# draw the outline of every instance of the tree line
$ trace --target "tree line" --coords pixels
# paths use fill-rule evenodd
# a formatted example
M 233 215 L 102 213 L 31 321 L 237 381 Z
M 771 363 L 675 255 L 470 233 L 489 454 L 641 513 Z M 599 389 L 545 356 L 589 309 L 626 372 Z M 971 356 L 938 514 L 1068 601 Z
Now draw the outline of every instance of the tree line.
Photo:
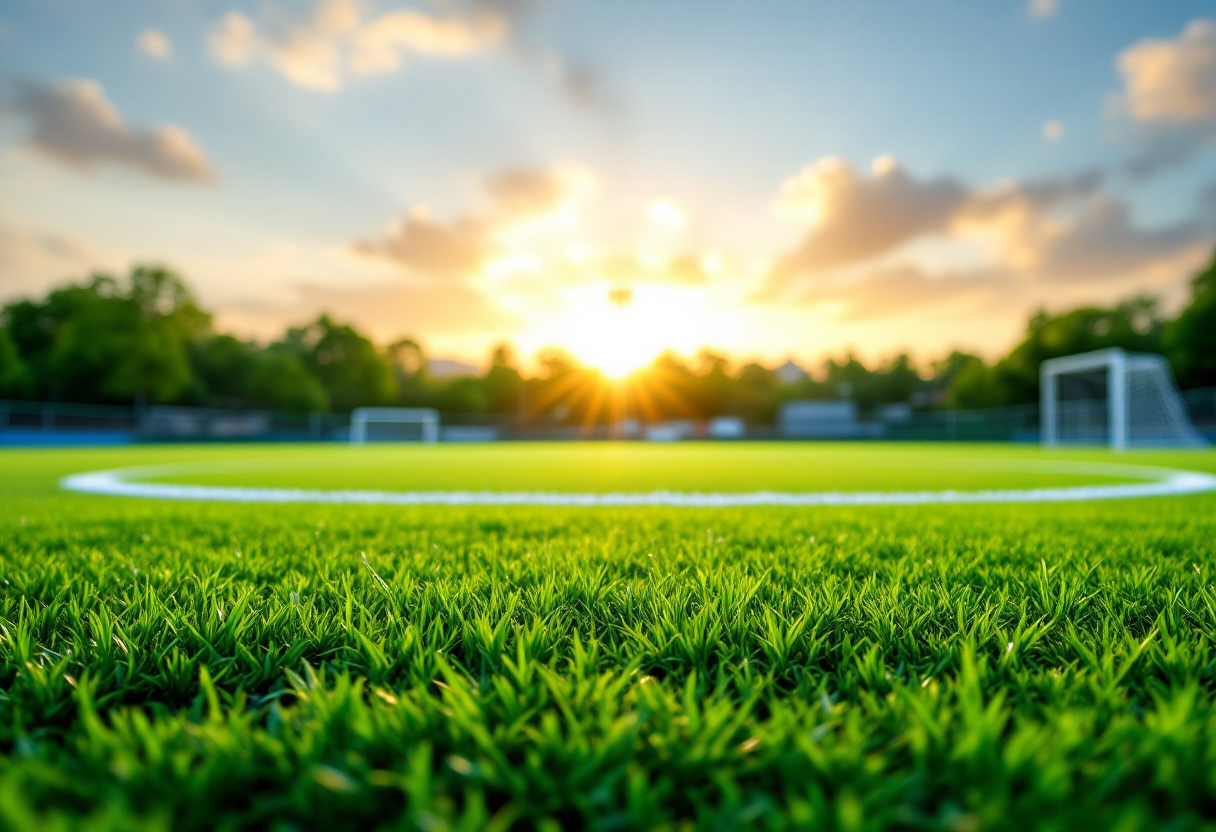
M 287 329 L 279 339 L 263 345 L 215 331 L 211 314 L 201 308 L 186 283 L 168 268 L 136 266 L 124 280 L 102 274 L 51 290 L 43 298 L 14 301 L 0 309 L 0 398 L 141 405 L 159 403 L 304 412 L 345 412 L 362 405 L 428 406 L 447 414 L 491 414 L 534 422 L 584 424 L 609 422 L 625 413 L 648 420 L 739 415 L 754 424 L 772 423 L 781 402 L 793 399 L 853 399 L 864 413 L 888 403 L 908 402 L 918 407 L 995 407 L 1037 402 L 1039 363 L 1048 358 L 1110 347 L 1167 355 L 1182 387 L 1216 386 L 1216 259 L 1192 281 L 1189 302 L 1175 318 L 1165 317 L 1157 300 L 1142 296 L 1108 307 L 1084 307 L 1058 314 L 1039 312 L 1029 320 L 1024 339 L 1007 355 L 992 363 L 960 350 L 922 367 L 903 353 L 869 367 L 851 354 L 828 360 L 809 377 L 791 379 L 755 362 L 738 366 L 708 349 L 689 359 L 668 353 L 624 383 L 614 383 L 557 349 L 544 350 L 537 358 L 538 371 L 525 378 L 509 345 L 497 346 L 480 376 L 434 378 L 420 342 L 406 338 L 381 347 L 351 325 L 324 315 L 305 325 Z

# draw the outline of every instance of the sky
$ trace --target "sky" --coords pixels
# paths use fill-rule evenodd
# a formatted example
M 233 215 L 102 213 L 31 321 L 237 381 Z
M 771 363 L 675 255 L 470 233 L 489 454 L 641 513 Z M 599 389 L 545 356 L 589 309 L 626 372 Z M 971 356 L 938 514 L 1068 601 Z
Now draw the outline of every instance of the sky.
M 773 364 L 791 357 L 809 367 L 848 350 L 873 361 L 904 351 L 928 361 L 956 347 L 994 358 L 1018 341 L 1030 313 L 1154 294 L 1172 311 L 1185 301 L 1187 282 L 1216 245 L 1216 12 L 1209 2 L 1134 0 L 648 0 L 284 0 L 247 3 L 206 0 L 8 0 L 0 6 L 0 301 L 34 295 L 99 270 L 122 273 L 135 263 L 165 263 L 182 273 L 223 330 L 264 341 L 325 311 L 382 341 L 416 337 L 432 355 L 483 363 L 493 345 L 508 340 L 525 357 L 554 345 L 591 364 L 622 373 L 668 349 L 690 355 L 703 348 Z

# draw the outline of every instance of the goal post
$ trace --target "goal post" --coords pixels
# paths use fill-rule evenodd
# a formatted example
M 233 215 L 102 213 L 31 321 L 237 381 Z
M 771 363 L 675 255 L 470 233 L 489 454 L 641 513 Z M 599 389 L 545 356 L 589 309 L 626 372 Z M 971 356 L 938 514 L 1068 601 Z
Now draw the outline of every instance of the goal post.
M 351 412 L 350 441 L 352 445 L 362 445 L 371 442 L 414 442 L 433 443 L 439 440 L 439 415 L 436 410 L 428 408 L 402 408 L 360 407 Z
M 1161 355 L 1126 352 L 1118 347 L 1043 361 L 1040 369 L 1041 435 L 1043 445 L 1108 445 L 1114 448 L 1206 446 L 1206 442 L 1191 423 L 1167 362 Z

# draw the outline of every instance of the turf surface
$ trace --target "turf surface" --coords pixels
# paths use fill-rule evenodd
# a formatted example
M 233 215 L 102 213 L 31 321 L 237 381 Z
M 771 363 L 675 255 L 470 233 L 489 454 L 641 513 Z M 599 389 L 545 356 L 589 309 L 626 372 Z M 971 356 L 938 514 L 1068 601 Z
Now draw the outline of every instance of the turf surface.
M 342 829 L 627 828 L 1190 829 L 1216 822 L 1216 586 L 1216 495 L 1054 505 L 682 510 L 229 505 L 119 499 L 61 493 L 55 485 L 64 474 L 107 467 L 241 457 L 299 458 L 301 449 L 167 448 L 95 451 L 0 451 L 0 828 Z M 546 469 L 525 446 L 507 472 L 543 488 L 574 488 L 582 471 L 593 488 L 648 487 L 766 487 L 769 475 L 811 488 L 776 457 L 714 461 L 714 449 L 658 449 L 651 469 L 637 448 L 626 479 L 608 477 L 603 447 Z M 771 446 L 790 454 L 839 454 L 835 487 L 927 488 L 943 472 L 897 461 L 899 453 L 934 456 L 934 449 Z M 1092 451 L 1059 456 L 1216 471 L 1213 452 L 1110 455 Z M 1021 449 L 939 447 L 942 460 L 1028 459 Z M 457 488 L 496 488 L 476 449 L 462 448 L 470 460 Z M 358 477 L 351 466 L 311 471 L 309 487 L 350 487 Z M 307 472 L 229 473 L 212 484 L 252 484 L 244 476 L 267 476 L 286 486 Z M 397 465 L 354 487 L 415 487 Z M 967 487 L 1024 487 L 1017 474 L 988 470 Z M 690 453 L 694 474 L 661 455 Z M 949 469 L 950 487 L 976 471 Z
M 345 446 L 241 446 L 175 449 L 172 458 L 162 449 L 148 460 L 175 459 L 182 464 L 181 472 L 153 474 L 139 479 L 189 484 L 327 489 L 541 491 L 572 492 L 645 492 L 663 489 L 686 492 L 971 490 L 1109 484 L 1136 480 L 1134 476 L 1111 476 L 1119 467 L 1099 473 L 1084 470 L 1084 461 L 1141 462 L 1140 457 L 1114 458 L 1104 453 L 1049 453 L 1027 446 L 972 446 L 750 443 L 614 444 L 505 443 L 496 445 L 374 446 L 353 449 Z M 112 457 L 116 465 L 140 464 L 130 450 Z M 103 454 L 97 463 L 105 467 L 111 458 Z

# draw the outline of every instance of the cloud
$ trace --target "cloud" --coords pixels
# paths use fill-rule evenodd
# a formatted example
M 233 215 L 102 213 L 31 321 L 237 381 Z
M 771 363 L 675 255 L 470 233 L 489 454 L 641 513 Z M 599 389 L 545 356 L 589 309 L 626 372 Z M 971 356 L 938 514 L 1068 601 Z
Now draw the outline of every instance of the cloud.
M 380 237 L 353 243 L 353 250 L 357 253 L 389 260 L 412 271 L 431 276 L 456 277 L 468 275 L 478 270 L 494 250 L 490 236 L 490 227 L 484 220 L 462 217 L 448 223 L 436 221 L 425 207 L 415 207 L 402 219 L 391 222 Z
M 455 57 L 473 54 L 502 39 L 508 30 L 508 21 L 500 15 L 481 11 L 467 17 L 436 18 L 413 10 L 391 12 L 370 22 L 355 35 L 352 65 L 356 71 L 367 73 L 395 70 L 402 64 L 402 51 L 428 56 Z
M 1003 182 L 991 188 L 970 188 L 950 179 L 922 180 L 905 173 L 892 159 L 878 159 L 868 179 L 842 161 L 832 158 L 813 164 L 783 186 L 780 209 L 807 222 L 807 236 L 799 247 L 778 260 L 754 298 L 760 301 L 805 303 L 860 297 L 860 286 L 881 311 L 892 297 L 895 305 L 911 306 L 918 297 L 937 299 L 994 286 L 993 275 L 1002 274 L 1023 284 L 1099 283 L 1142 275 L 1188 260 L 1212 242 L 1213 234 L 1196 218 L 1150 229 L 1134 222 L 1127 204 L 1102 193 L 1103 174 L 1093 170 L 1068 178 Z M 920 274 L 912 280 L 913 266 L 889 262 L 911 244 L 931 240 L 949 246 L 976 241 L 985 246 L 987 266 L 979 270 L 988 280 L 964 282 L 949 275 Z
M 81 243 L 59 234 L 29 229 L 7 222 L 0 217 L 0 274 L 4 275 L 2 298 L 7 300 L 30 293 L 44 291 L 47 287 L 64 282 L 68 278 L 81 275 L 97 265 L 99 260 L 98 254 Z
M 1057 0 L 1029 0 L 1028 7 L 1028 11 L 1031 16 L 1036 18 L 1043 19 L 1054 17 L 1058 12 L 1058 4 Z
M 1033 250 L 1033 258 L 1029 265 L 1042 276 L 1058 281 L 1100 280 L 1116 276 L 1136 273 L 1195 247 L 1207 249 L 1215 235 L 1195 221 L 1184 221 L 1156 228 L 1146 228 L 1134 225 L 1127 204 L 1107 196 L 1094 196 L 1077 216 L 1060 222 L 1046 225 L 1045 232 L 1035 234 L 1026 241 L 1026 247 Z
M 352 250 L 358 254 L 390 261 L 412 272 L 426 276 L 455 278 L 468 277 L 480 271 L 491 259 L 505 251 L 507 238 L 569 211 L 574 200 L 592 186 L 591 176 L 585 169 L 567 166 L 548 169 L 513 168 L 490 175 L 483 184 L 489 207 L 482 211 L 458 216 L 447 222 L 436 220 L 425 207 L 415 207 L 403 218 L 390 223 L 379 237 L 353 243 Z
M 641 284 L 670 284 L 688 286 L 701 286 L 709 282 L 713 269 L 706 266 L 710 256 L 698 257 L 692 254 L 683 254 L 667 259 L 631 254 L 618 253 L 599 258 L 590 259 L 577 265 L 572 271 L 580 283 L 589 280 L 605 280 L 616 285 L 631 286 Z
M 1216 220 L 1216 181 L 1211 181 L 1200 190 L 1199 197 L 1199 201 L 1203 210 L 1210 220 Z
M 252 19 L 239 12 L 229 11 L 211 31 L 208 40 L 213 55 L 222 65 L 235 69 L 247 67 L 257 58 L 262 58 L 294 84 L 316 90 L 331 91 L 338 89 L 342 81 L 344 39 L 359 26 L 359 12 L 355 3 L 344 0 L 329 0 L 320 5 L 309 19 L 299 24 L 283 27 L 278 31 L 261 31 Z
M 841 308 L 837 320 L 848 321 L 873 320 L 910 313 L 920 313 L 926 309 L 963 303 L 976 304 L 992 301 L 993 295 L 1008 295 L 1015 283 L 1009 273 L 999 269 L 987 271 L 980 270 L 933 275 L 906 263 L 870 272 L 860 277 L 808 287 L 794 302 L 809 305 L 833 304 Z
M 1146 39 L 1122 52 L 1116 60 L 1126 86 L 1123 100 L 1131 117 L 1142 121 L 1162 121 L 1183 124 L 1216 120 L 1216 23 L 1199 18 L 1188 24 L 1175 40 Z
M 315 310 L 323 310 L 340 318 L 358 321 L 359 325 L 387 338 L 422 333 L 429 336 L 480 333 L 491 331 L 507 332 L 517 327 L 519 322 L 516 317 L 492 304 L 482 293 L 461 284 L 431 285 L 394 284 L 348 288 L 305 284 L 296 287 L 298 302 L 293 306 L 305 314 L 315 314 Z
M 1113 111 L 1130 119 L 1136 125 L 1141 151 L 1127 164 L 1127 173 L 1136 178 L 1143 178 L 1187 162 L 1205 147 L 1216 141 L 1216 22 L 1198 18 L 1188 24 L 1175 39 L 1145 39 L 1123 51 L 1117 58 L 1117 65 L 1124 81 L 1124 89 L 1112 98 Z
M 176 126 L 136 127 L 127 124 L 97 82 L 85 78 L 47 83 L 28 82 L 19 86 L 12 108 L 27 119 L 30 125 L 29 144 L 45 155 L 76 170 L 87 171 L 105 162 L 134 168 L 154 177 L 175 181 L 204 182 L 214 179 L 213 169 L 205 156 L 185 130 Z
M 437 4 L 442 11 L 433 13 L 405 7 L 369 17 L 361 0 L 322 0 L 309 15 L 301 18 L 263 17 L 256 21 L 239 11 L 229 11 L 211 29 L 208 39 L 213 58 L 230 69 L 243 69 L 260 60 L 298 86 L 325 92 L 339 91 L 354 75 L 374 75 L 399 71 L 410 58 L 459 58 L 479 54 L 505 44 L 509 55 L 551 78 L 569 101 L 585 109 L 604 109 L 611 104 L 599 75 L 585 63 L 524 42 L 519 31 L 537 4 L 523 0 L 451 0 Z
M 1153 129 L 1140 135 L 1141 148 L 1124 166 L 1125 171 L 1133 180 L 1145 179 L 1182 165 L 1194 158 L 1211 140 L 1216 132 L 1193 126 L 1165 129 Z
M 800 246 L 777 261 L 773 271 L 780 281 L 799 275 L 815 274 L 880 258 L 917 239 L 970 231 L 991 240 L 1006 241 L 1007 248 L 1040 224 L 1046 212 L 1064 202 L 1095 193 L 1103 178 L 1096 172 L 1087 172 L 1072 178 L 1023 182 L 1007 182 L 987 190 L 974 190 L 949 177 L 923 181 L 905 172 L 891 156 L 875 159 L 871 176 L 867 179 L 845 161 L 830 156 L 811 165 L 784 183 L 778 203 L 778 212 L 806 224 L 807 234 Z
M 948 228 L 949 233 L 955 236 L 976 238 L 993 245 L 1002 262 L 1016 268 L 1027 268 L 1039 259 L 1039 248 L 1045 239 L 1069 226 L 1059 212 L 1060 208 L 1075 207 L 1098 192 L 1104 178 L 1099 171 L 1088 171 L 1066 179 L 1031 180 L 1023 182 L 1005 181 L 992 188 L 971 192 L 951 219 Z
M 1060 140 L 1065 135 L 1065 126 L 1060 120 L 1052 120 L 1044 123 L 1041 133 L 1043 138 L 1048 141 L 1053 142 Z
M 170 40 L 163 32 L 153 29 L 146 29 L 139 34 L 136 41 L 137 48 L 145 55 L 156 60 L 166 60 L 172 55 L 172 45 Z
M 411 9 L 398 10 L 365 19 L 362 4 L 354 0 L 323 0 L 304 21 L 256 23 L 241 12 L 230 11 L 214 26 L 208 39 L 213 56 L 224 66 L 240 70 L 260 58 L 293 83 L 306 88 L 329 92 L 339 90 L 350 74 L 376 74 L 400 69 L 407 55 L 431 57 L 458 57 L 481 52 L 504 39 L 511 27 L 515 4 L 487 3 L 449 7 L 453 10 L 439 16 Z
M 871 178 L 865 178 L 846 162 L 836 157 L 827 157 L 809 166 L 783 184 L 777 207 L 779 214 L 805 223 L 808 233 L 800 247 L 780 260 L 777 266 L 778 273 L 797 273 L 832 268 L 877 257 L 917 237 L 943 230 L 969 194 L 959 182 L 944 178 L 924 182 L 911 177 L 889 157 L 876 158 Z
M 596 69 L 585 63 L 556 55 L 548 55 L 546 61 L 549 71 L 568 100 L 579 107 L 590 110 L 603 110 L 612 108 L 616 102 L 609 95 L 605 88 L 603 77 Z
M 259 41 L 254 24 L 248 17 L 238 12 L 230 11 L 213 27 L 208 37 L 209 46 L 213 55 L 222 65 L 236 69 L 248 66 L 259 46 Z
M 585 189 L 589 184 L 589 174 L 571 169 L 512 168 L 491 175 L 484 183 L 484 189 L 490 198 L 501 221 L 516 217 L 527 217 L 548 214 L 558 210 L 576 191 Z
M 1116 298 L 1147 291 L 1165 295 L 1172 301 L 1182 300 L 1187 280 L 1211 256 L 1208 248 L 1185 248 L 1133 271 L 1121 270 L 1102 275 L 1101 281 L 1054 279 L 998 267 L 937 273 L 905 262 L 841 279 L 831 279 L 806 286 L 790 301 L 804 307 L 829 309 L 839 324 L 882 322 L 900 317 L 914 323 L 923 338 L 925 322 L 933 317 L 949 324 L 951 332 L 979 321 L 997 329 L 1037 308 L 1066 309 L 1079 304 L 1109 304 Z

